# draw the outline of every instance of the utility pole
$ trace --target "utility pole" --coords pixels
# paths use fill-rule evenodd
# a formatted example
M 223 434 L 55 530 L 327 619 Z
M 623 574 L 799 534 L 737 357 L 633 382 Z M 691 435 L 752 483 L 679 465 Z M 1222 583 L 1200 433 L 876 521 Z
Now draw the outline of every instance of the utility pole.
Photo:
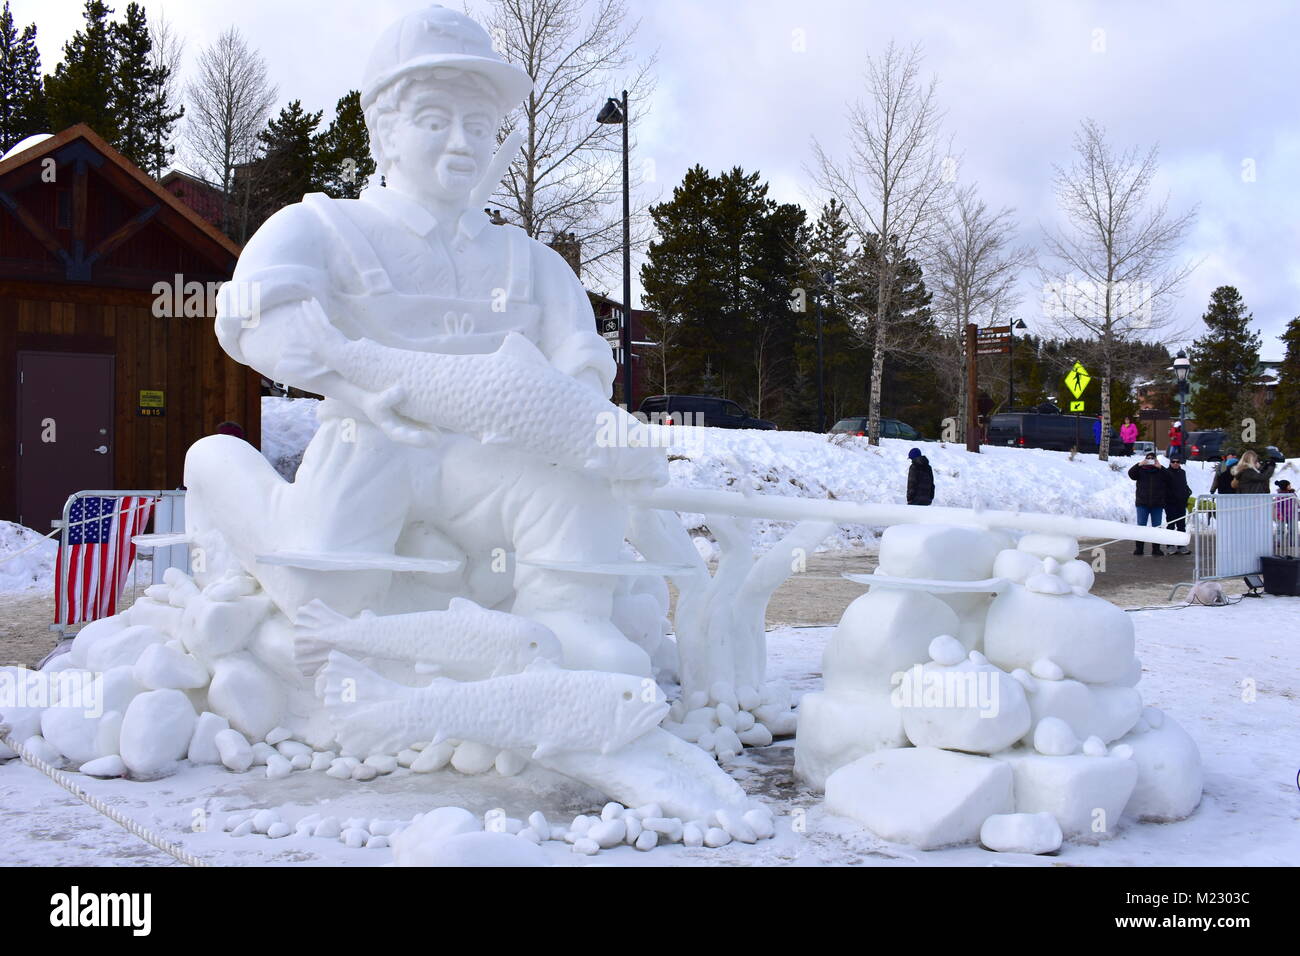
M 966 328 L 967 380 L 967 424 L 966 449 L 970 452 L 979 453 L 978 397 L 976 344 L 977 338 L 977 326 L 971 322 Z

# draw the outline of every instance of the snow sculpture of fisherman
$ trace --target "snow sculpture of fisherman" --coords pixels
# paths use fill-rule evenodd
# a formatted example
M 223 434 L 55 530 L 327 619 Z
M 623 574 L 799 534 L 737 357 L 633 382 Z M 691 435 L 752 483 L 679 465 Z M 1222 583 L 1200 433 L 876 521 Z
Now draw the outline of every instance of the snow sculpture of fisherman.
M 596 333 L 587 294 L 562 257 L 513 226 L 492 226 L 482 208 L 514 151 L 508 143 L 494 159 L 500 121 L 532 88 L 528 74 L 498 58 L 482 28 L 459 12 L 433 7 L 405 17 L 382 34 L 366 70 L 362 101 L 379 173 L 357 201 L 313 195 L 276 213 L 251 239 L 241 257 L 230 290 L 256 285 L 261 314 L 238 314 L 237 295 L 224 296 L 217 320 L 218 337 L 228 354 L 273 379 L 324 395 L 320 425 L 293 483 L 283 483 L 249 445 L 218 435 L 195 444 L 185 464 L 192 532 L 203 548 L 205 530 L 215 528 L 214 549 L 227 548 L 289 619 L 316 597 L 348 617 L 370 608 L 380 614 L 443 609 L 458 594 L 549 626 L 562 643 L 565 667 L 650 675 L 650 658 L 610 621 L 617 577 L 572 571 L 578 563 L 617 564 L 628 515 L 611 490 L 616 482 L 662 483 L 667 468 L 661 449 L 600 446 L 601 425 L 620 412 L 607 402 L 615 369 L 608 344 Z M 384 555 L 460 562 L 450 574 L 404 573 Z M 311 559 L 268 564 L 256 558 L 276 551 Z

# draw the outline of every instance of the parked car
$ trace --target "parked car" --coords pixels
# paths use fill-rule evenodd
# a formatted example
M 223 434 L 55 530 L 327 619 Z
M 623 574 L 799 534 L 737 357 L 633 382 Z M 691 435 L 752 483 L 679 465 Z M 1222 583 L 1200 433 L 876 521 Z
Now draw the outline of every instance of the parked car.
M 1184 446 L 1186 450 L 1188 460 L 1203 461 L 1221 461 L 1225 443 L 1226 433 L 1220 429 L 1209 429 L 1188 432 L 1184 440 Z
M 1081 452 L 1098 452 L 1098 443 L 1094 437 L 1093 424 L 1095 420 L 1091 417 L 1030 412 L 998 413 L 990 417 L 987 433 L 987 444 L 1067 451 L 1077 446 Z M 1110 431 L 1110 448 L 1120 447 L 1118 432 L 1112 427 Z
M 1133 444 L 1133 454 L 1139 457 L 1143 457 L 1148 453 L 1160 451 L 1156 447 L 1154 442 L 1148 441 L 1135 441 Z
M 881 437 L 916 441 L 925 440 L 921 433 L 908 424 L 896 419 L 882 418 L 880 422 L 880 433 Z M 867 416 L 846 418 L 839 421 L 830 429 L 830 434 L 852 434 L 862 436 L 867 434 L 869 420 Z
M 689 395 L 660 395 L 646 397 L 639 406 L 639 413 L 652 421 L 664 424 L 684 424 L 737 429 L 775 430 L 777 426 L 772 422 L 752 417 L 736 402 L 716 397 Z
M 1280 449 L 1275 446 L 1266 446 L 1262 457 L 1266 457 L 1279 465 L 1284 463 L 1286 459 Z

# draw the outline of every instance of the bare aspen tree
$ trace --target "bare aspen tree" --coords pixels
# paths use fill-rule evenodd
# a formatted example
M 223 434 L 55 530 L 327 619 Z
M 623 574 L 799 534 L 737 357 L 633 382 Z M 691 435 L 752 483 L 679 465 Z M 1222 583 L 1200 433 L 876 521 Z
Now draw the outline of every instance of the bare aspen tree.
M 1195 207 L 1179 216 L 1170 212 L 1168 197 L 1156 202 L 1149 197 L 1158 167 L 1156 146 L 1141 154 L 1135 147 L 1117 155 L 1106 140 L 1104 129 L 1090 119 L 1083 121 L 1074 141 L 1075 161 L 1069 168 L 1055 167 L 1055 186 L 1063 227 L 1045 231 L 1044 247 L 1053 261 L 1041 270 L 1044 314 L 1067 336 L 1094 340 L 1092 372 L 1100 378 L 1102 426 L 1099 458 L 1108 460 L 1110 432 L 1110 384 L 1134 341 L 1174 341 L 1186 331 L 1174 328 L 1172 311 L 1178 288 L 1196 265 L 1176 259 L 1182 241 L 1195 219 Z
M 950 198 L 955 161 L 936 147 L 942 117 L 935 100 L 936 80 L 923 83 L 920 77 L 921 52 L 918 46 L 905 51 L 891 43 L 881 58 L 869 58 L 866 72 L 867 98 L 849 106 L 849 158 L 841 162 L 833 158 L 814 140 L 814 177 L 819 188 L 842 201 L 847 217 L 863 247 L 878 243 L 874 280 L 876 299 L 867 334 L 872 351 L 868 433 L 870 444 L 879 445 L 881 392 L 886 354 L 899 348 L 899 336 L 891 335 L 891 310 L 900 275 L 910 261 L 922 261 Z
M 503 135 L 517 126 L 525 132 L 525 144 L 492 202 L 532 237 L 546 242 L 556 233 L 574 233 L 581 244 L 582 267 L 609 277 L 618 267 L 622 241 L 622 126 L 596 123 L 596 115 L 607 99 L 629 90 L 631 122 L 630 136 L 647 111 L 653 86 L 654 57 L 636 64 L 631 47 L 639 24 L 628 20 L 624 0 L 600 0 L 589 10 L 582 0 L 492 0 L 484 24 L 501 56 L 525 70 L 533 78 L 535 86 Z M 633 208 L 633 248 L 649 238 L 643 209 Z M 638 155 L 632 138 L 631 186 L 635 193 L 649 158 Z
M 161 12 L 149 23 L 152 47 L 151 56 L 155 70 L 152 93 L 155 101 L 173 104 L 178 103 L 181 97 L 180 74 L 185 43 L 183 38 L 176 33 L 170 21 Z M 179 133 L 166 134 L 159 129 L 155 129 L 154 154 L 160 161 Z M 148 171 L 156 178 L 161 178 L 165 169 L 161 165 Z
M 230 233 L 234 207 L 233 198 L 235 169 L 255 158 L 258 147 L 258 134 L 265 125 L 278 91 L 269 79 L 267 64 L 260 54 L 250 48 L 237 28 L 230 27 L 200 53 L 197 65 L 197 75 L 187 88 L 189 98 L 186 131 L 186 144 L 194 166 L 223 191 L 223 228 Z
M 1015 320 L 1011 313 L 1020 301 L 1016 289 L 1020 274 L 1034 262 L 1031 248 L 1013 246 L 1016 230 L 1013 210 L 1007 207 L 994 211 L 979 197 L 976 187 L 972 185 L 956 190 L 954 200 L 939 223 L 931 249 L 926 279 L 933 298 L 931 307 L 938 319 L 943 347 L 932 356 L 932 363 L 951 387 L 958 412 L 958 434 L 965 435 L 968 416 L 966 380 L 968 358 L 965 347 L 965 329 L 968 324 L 982 320 L 994 325 Z

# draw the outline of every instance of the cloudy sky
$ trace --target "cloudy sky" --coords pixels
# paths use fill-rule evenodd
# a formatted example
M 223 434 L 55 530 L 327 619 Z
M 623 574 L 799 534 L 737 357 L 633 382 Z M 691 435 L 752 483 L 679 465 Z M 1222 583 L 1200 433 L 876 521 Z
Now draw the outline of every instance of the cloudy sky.
M 1239 287 L 1264 338 L 1264 358 L 1281 357 L 1277 335 L 1300 308 L 1300 59 L 1296 51 L 1300 6 L 1280 0 L 1240 2 L 1009 2 L 802 0 L 628 0 L 631 16 L 641 19 L 637 46 L 659 57 L 657 92 L 637 130 L 641 162 L 654 160 L 645 198 L 667 197 L 688 167 L 697 162 L 714 171 L 737 165 L 762 172 L 776 198 L 817 207 L 808 172 L 812 136 L 834 152 L 842 148 L 845 104 L 861 94 L 864 61 L 890 41 L 921 44 L 961 160 L 959 180 L 978 183 L 989 205 L 1015 207 L 1023 242 L 1034 245 L 1055 217 L 1051 165 L 1070 162 L 1072 134 L 1084 116 L 1104 124 L 1115 146 L 1160 146 L 1161 169 L 1157 190 L 1177 210 L 1200 208 L 1183 254 L 1200 263 L 1177 302 L 1177 320 L 1196 332 L 1211 290 L 1222 283 Z M 187 60 L 224 28 L 235 23 L 268 60 L 283 101 L 299 97 L 307 108 L 331 110 L 338 96 L 358 85 L 368 46 L 389 21 L 421 4 L 416 0 L 145 0 L 151 20 L 162 12 L 188 41 Z M 51 71 L 80 19 L 80 0 L 10 0 L 18 23 L 37 22 L 44 68 Z M 1021 314 L 1030 327 L 1044 327 L 1033 281 L 1027 276 Z

